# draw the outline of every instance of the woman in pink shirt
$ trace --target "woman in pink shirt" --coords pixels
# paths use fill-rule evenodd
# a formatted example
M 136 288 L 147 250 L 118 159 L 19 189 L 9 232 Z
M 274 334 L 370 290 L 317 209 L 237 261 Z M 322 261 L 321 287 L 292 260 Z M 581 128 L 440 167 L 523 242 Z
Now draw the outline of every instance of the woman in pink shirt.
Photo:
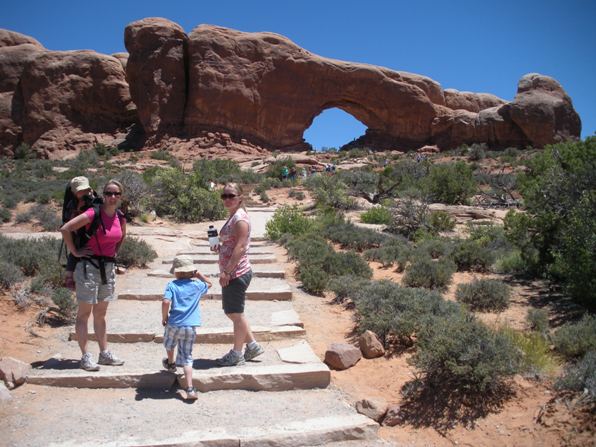
M 111 179 L 103 189 L 103 203 L 99 209 L 100 219 L 95 232 L 84 246 L 77 248 L 74 243 L 72 233 L 83 227 L 90 229 L 96 213 L 94 208 L 90 208 L 62 226 L 60 230 L 68 250 L 78 259 L 74 274 L 78 307 L 75 327 L 78 341 L 82 354 L 80 365 L 83 370 L 94 371 L 100 370 L 98 364 L 118 366 L 125 363 L 108 350 L 106 326 L 106 314 L 109 302 L 115 300 L 115 256 L 126 234 L 126 221 L 118 209 L 123 191 L 122 183 Z M 95 334 L 100 348 L 99 360 L 96 364 L 87 349 L 88 337 L 88 318 L 93 313 L 93 322 Z
M 251 360 L 264 352 L 262 346 L 256 342 L 244 313 L 246 291 L 252 278 L 252 271 L 248 256 L 248 251 L 250 243 L 250 222 L 249 217 L 243 205 L 242 191 L 237 183 L 227 183 L 224 187 L 221 197 L 230 216 L 219 233 L 220 244 L 212 249 L 219 253 L 220 284 L 222 288 L 222 307 L 227 317 L 233 322 L 234 334 L 234 348 L 215 362 L 220 366 L 234 366 L 244 364 L 246 360 Z M 246 342 L 246 348 L 243 353 L 242 348 Z

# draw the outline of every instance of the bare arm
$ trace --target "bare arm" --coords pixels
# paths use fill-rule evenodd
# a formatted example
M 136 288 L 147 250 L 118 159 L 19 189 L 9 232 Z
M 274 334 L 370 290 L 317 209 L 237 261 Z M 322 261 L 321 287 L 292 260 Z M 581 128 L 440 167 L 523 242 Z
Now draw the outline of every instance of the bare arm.
M 162 326 L 166 326 L 168 322 L 169 312 L 170 307 L 171 303 L 169 300 L 163 299 L 162 302 Z
M 212 284 L 210 280 L 201 273 L 198 271 L 195 272 L 195 277 L 207 284 L 208 288 L 212 288 Z
M 64 241 L 69 251 L 76 257 L 82 257 L 87 256 L 92 254 L 91 250 L 83 246 L 79 251 L 75 246 L 72 234 L 74 232 L 86 225 L 91 223 L 91 219 L 89 218 L 87 214 L 84 213 L 77 216 L 66 223 L 60 228 Z

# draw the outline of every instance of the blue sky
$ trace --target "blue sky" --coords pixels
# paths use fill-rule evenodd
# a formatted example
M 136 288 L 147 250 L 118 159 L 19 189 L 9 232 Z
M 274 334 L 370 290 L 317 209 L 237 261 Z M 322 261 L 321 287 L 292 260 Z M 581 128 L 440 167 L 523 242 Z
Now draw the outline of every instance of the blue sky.
M 124 51 L 123 30 L 128 23 L 146 17 L 165 17 L 179 24 L 189 33 L 196 25 L 208 23 L 249 32 L 270 31 L 285 35 L 307 50 L 325 57 L 372 64 L 428 76 L 447 88 L 477 92 L 489 92 L 510 101 L 515 94 L 518 80 L 526 73 L 536 72 L 552 76 L 560 82 L 572 99 L 582 121 L 582 138 L 596 133 L 596 0 L 444 0 L 395 1 L 307 0 L 291 2 L 265 0 L 214 2 L 199 1 L 105 0 L 95 2 L 55 0 L 18 1 L 4 3 L 0 17 L 0 27 L 31 35 L 51 50 L 91 49 L 107 54 Z M 337 147 L 364 133 L 364 126 L 342 111 L 332 109 L 322 113 L 305 133 L 305 139 L 316 147 Z

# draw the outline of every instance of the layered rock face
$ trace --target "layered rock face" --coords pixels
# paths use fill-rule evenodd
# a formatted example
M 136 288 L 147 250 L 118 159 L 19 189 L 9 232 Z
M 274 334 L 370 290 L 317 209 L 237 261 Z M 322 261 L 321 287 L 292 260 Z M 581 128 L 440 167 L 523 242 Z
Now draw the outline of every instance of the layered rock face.
M 22 141 L 46 154 L 64 149 L 78 149 L 99 142 L 116 143 L 122 140 L 134 122 L 140 123 L 148 144 L 153 145 L 170 138 L 198 141 L 197 150 L 204 150 L 208 135 L 227 135 L 225 147 L 261 147 L 272 149 L 302 149 L 308 147 L 303 138 L 304 132 L 323 110 L 336 107 L 346 111 L 367 126 L 366 134 L 353 144 L 379 149 L 408 149 L 429 145 L 450 148 L 466 143 L 486 143 L 493 147 L 542 147 L 546 144 L 580 137 L 581 123 L 570 99 L 556 80 L 539 74 L 529 74 L 520 79 L 516 96 L 511 103 L 490 94 L 443 90 L 438 83 L 426 77 L 369 65 L 337 61 L 312 54 L 280 35 L 269 33 L 247 33 L 203 24 L 187 35 L 179 25 L 165 19 L 149 18 L 129 24 L 125 30 L 125 44 L 129 54 L 119 53 L 109 56 L 89 51 L 54 52 L 45 50 L 35 39 L 0 29 L 0 150 L 7 154 Z

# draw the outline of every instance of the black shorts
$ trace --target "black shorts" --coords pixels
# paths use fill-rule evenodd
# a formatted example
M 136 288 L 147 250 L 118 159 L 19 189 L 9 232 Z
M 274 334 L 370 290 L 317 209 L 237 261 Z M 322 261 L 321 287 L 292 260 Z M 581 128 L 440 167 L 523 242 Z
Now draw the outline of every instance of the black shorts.
M 246 291 L 252 279 L 252 271 L 248 272 L 231 280 L 227 286 L 222 288 L 222 305 L 223 309 L 226 314 L 237 313 L 244 313 L 244 308 L 246 296 Z

